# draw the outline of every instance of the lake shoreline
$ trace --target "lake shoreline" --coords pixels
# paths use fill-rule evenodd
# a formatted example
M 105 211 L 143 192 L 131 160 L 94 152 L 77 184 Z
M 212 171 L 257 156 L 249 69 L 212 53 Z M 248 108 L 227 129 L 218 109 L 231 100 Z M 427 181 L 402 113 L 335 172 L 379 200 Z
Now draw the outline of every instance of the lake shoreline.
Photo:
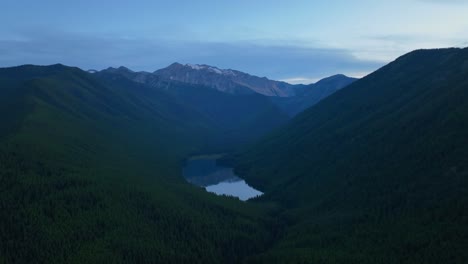
M 245 201 L 263 195 L 262 191 L 257 190 L 246 183 L 246 181 L 234 173 L 234 169 L 231 167 L 219 165 L 217 161 L 219 159 L 227 154 L 210 154 L 208 155 L 200 155 L 189 157 L 185 162 L 183 169 L 183 175 L 186 181 L 194 185 L 202 187 L 208 192 L 214 193 L 218 195 L 223 195 L 235 197 L 243 201 Z

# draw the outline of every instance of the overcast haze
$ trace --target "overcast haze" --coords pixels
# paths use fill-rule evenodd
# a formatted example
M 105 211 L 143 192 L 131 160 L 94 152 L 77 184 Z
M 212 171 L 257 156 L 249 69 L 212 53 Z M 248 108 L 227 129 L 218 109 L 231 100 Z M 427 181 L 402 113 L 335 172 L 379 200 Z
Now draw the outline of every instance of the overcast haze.
M 0 22 L 0 66 L 14 66 L 24 64 L 38 64 L 43 65 L 61 63 L 87 69 L 102 69 L 111 66 L 125 66 L 135 70 L 155 71 L 174 62 L 208 64 L 223 68 L 230 68 L 273 79 L 284 80 L 294 83 L 308 83 L 333 74 L 342 73 L 352 76 L 361 77 L 405 53 L 418 48 L 463 47 L 468 45 L 468 1 L 416 0 L 374 1 L 369 0 L 355 1 L 268 1 L 264 0 L 252 1 L 93 1 L 89 0 L 71 1 L 48 0 L 42 1 L 2 0 Z

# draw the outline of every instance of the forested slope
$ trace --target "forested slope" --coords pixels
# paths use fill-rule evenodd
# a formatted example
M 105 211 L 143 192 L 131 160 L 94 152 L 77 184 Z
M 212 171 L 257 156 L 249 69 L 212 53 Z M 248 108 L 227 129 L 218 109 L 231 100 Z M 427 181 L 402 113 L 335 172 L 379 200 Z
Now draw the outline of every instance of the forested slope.
M 0 70 L 1 129 L 0 140 L 0 263 L 218 263 L 223 262 L 238 263 L 246 256 L 265 249 L 272 239 L 273 222 L 267 219 L 262 208 L 232 199 L 216 197 L 186 183 L 180 175 L 182 159 L 205 144 L 204 138 L 214 133 L 209 120 L 195 111 L 180 104 L 170 95 L 131 83 L 106 83 L 81 70 L 60 65 L 46 66 L 24 66 Z
M 262 260 L 285 262 L 334 263 L 466 263 L 468 259 L 467 249 L 468 241 L 468 165 L 468 49 L 442 49 L 438 50 L 418 50 L 404 56 L 331 96 L 299 115 L 289 124 L 235 157 L 236 170 L 255 186 L 266 192 L 263 201 L 275 201 L 284 207 L 283 215 L 292 224 L 287 235 Z

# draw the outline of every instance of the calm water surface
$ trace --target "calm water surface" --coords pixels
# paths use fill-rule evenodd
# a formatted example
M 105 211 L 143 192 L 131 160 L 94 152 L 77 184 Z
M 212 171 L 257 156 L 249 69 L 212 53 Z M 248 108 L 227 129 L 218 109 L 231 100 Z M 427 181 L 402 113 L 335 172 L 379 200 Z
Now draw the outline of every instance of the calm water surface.
M 203 187 L 208 191 L 220 195 L 225 195 L 237 197 L 243 201 L 262 195 L 263 193 L 251 187 L 242 179 L 235 175 L 232 168 L 218 166 L 215 161 L 220 156 L 206 156 L 202 157 L 195 157 L 188 160 L 183 170 L 183 175 L 187 181 L 195 185 Z

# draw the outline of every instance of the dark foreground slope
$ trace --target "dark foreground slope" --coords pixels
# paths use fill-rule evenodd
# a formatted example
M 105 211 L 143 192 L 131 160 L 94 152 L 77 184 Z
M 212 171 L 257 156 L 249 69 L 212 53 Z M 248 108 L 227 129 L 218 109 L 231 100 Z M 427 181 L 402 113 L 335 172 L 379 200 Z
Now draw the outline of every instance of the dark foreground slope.
M 283 215 L 291 223 L 291 227 L 281 242 L 257 260 L 276 262 L 327 263 L 468 263 L 468 102 L 468 49 L 418 50 L 403 56 L 372 74 L 352 84 L 299 115 L 291 123 L 237 157 L 237 171 L 257 187 L 267 192 L 263 199 L 276 201 L 285 208 Z
M 219 263 L 224 262 L 239 263 L 244 257 L 263 250 L 271 242 L 272 227 L 260 207 L 235 200 L 215 196 L 185 183 L 180 175 L 181 160 L 204 144 L 204 139 L 214 133 L 210 120 L 196 111 L 180 104 L 173 97 L 162 92 L 122 80 L 114 83 L 104 83 L 93 76 L 76 68 L 55 65 L 47 67 L 25 66 L 0 70 L 0 263 Z

